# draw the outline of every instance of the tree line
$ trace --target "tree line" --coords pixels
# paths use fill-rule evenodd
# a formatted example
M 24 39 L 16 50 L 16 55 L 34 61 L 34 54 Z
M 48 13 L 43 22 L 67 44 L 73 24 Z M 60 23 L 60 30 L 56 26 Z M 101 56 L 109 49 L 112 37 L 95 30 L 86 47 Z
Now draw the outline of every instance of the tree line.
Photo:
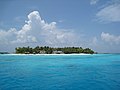
M 15 48 L 16 53 L 19 54 L 53 54 L 54 53 L 59 54 L 63 53 L 66 54 L 79 53 L 93 54 L 95 53 L 92 49 L 88 48 L 85 48 L 85 49 L 81 47 L 62 47 L 64 48 L 60 47 L 62 48 L 58 47 L 58 48 L 46 46 L 43 47 L 41 46 L 42 47 L 38 46 L 34 48 L 32 48 L 28 46 L 29 47 L 19 47 Z

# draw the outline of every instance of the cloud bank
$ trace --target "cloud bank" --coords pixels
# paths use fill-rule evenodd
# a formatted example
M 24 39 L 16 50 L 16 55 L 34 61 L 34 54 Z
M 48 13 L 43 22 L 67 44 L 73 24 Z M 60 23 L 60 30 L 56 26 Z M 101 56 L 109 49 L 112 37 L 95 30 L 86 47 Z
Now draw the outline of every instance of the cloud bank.
M 110 35 L 112 34 L 102 32 L 101 35 L 101 39 L 105 41 L 106 42 L 110 43 L 111 44 L 120 44 L 120 36 Z
M 25 43 L 38 43 L 42 45 L 58 46 L 67 45 L 71 45 L 75 43 L 76 42 L 74 42 L 77 36 L 76 37 L 75 33 L 71 32 L 68 30 L 64 29 L 60 29 L 56 26 L 56 22 L 54 22 L 48 23 L 43 20 L 40 15 L 38 11 L 35 11 L 31 12 L 28 16 L 28 21 L 24 21 L 27 23 L 20 29 L 22 30 L 17 30 L 14 28 L 10 28 L 12 29 L 5 31 L 7 30 L 0 30 L 0 44 L 8 44 Z
M 106 6 L 99 11 L 96 15 L 96 16 L 100 22 L 120 22 L 120 2 L 117 1 L 113 3 Z
M 22 29 L 18 30 L 15 28 L 11 28 L 8 30 L 4 30 L 0 29 L 0 51 L 12 51 L 16 48 L 14 47 L 23 46 L 38 46 L 36 45 L 44 46 L 46 45 L 54 47 L 71 46 L 77 46 L 88 47 L 100 52 L 103 51 L 103 53 L 106 49 L 106 46 L 109 47 L 107 46 L 112 44 L 116 45 L 120 45 L 120 36 L 110 35 L 112 34 L 102 32 L 101 34 L 101 38 L 96 37 L 91 37 L 87 38 L 86 36 L 81 36 L 84 35 L 80 33 L 76 33 L 68 29 L 62 29 L 57 27 L 57 23 L 55 22 L 48 23 L 43 20 L 40 15 L 38 11 L 32 11 L 28 16 L 28 20 L 24 22 L 26 23 L 20 28 Z M 114 50 L 114 46 L 110 48 L 113 48 Z M 107 42 L 107 44 L 105 43 L 103 42 Z

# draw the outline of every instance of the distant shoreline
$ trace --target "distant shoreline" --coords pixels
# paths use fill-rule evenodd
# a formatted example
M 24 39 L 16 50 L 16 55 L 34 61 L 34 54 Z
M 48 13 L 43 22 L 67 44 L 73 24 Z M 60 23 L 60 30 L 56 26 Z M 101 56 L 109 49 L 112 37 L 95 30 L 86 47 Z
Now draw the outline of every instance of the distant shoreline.
M 64 56 L 77 55 L 96 55 L 94 54 L 89 54 L 82 53 L 78 54 L 0 54 L 3 55 L 29 55 L 27 56 L 32 55 L 38 56 L 36 55 L 41 56 L 62 56 L 66 55 Z
M 13 53 L 9 53 L 7 54 L 0 54 L 1 55 L 22 55 L 20 56 L 24 55 L 28 55 L 27 56 L 31 55 L 36 56 L 65 56 L 78 55 L 92 55 L 105 54 L 119 54 L 120 56 L 120 53 L 103 53 L 91 54 L 82 53 L 76 54 L 75 53 L 69 54 L 19 54 Z

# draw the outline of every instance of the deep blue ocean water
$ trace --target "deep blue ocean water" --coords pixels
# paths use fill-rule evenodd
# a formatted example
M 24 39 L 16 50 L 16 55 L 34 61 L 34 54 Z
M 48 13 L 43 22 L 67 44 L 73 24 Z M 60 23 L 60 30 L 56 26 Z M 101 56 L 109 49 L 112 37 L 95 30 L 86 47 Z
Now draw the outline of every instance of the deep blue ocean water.
M 50 55 L 52 56 L 36 55 L 0 55 L 0 90 L 120 90 L 120 54 L 98 54 L 96 55 L 81 55 L 61 56 L 56 56 Z

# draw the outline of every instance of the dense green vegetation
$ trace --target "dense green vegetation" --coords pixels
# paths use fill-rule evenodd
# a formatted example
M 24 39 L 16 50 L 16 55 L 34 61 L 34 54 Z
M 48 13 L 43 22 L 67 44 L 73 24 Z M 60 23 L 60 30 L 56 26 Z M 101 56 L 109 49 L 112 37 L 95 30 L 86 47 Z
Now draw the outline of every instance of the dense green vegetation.
M 40 47 L 38 46 L 34 48 L 32 48 L 28 46 L 29 47 L 21 47 L 15 48 L 17 54 L 20 54 L 18 53 L 23 54 L 64 54 L 62 53 L 66 54 L 79 53 L 93 54 L 95 52 L 89 48 L 82 49 L 84 48 L 80 47 L 69 47 L 59 48 L 47 47 L 49 46 Z

